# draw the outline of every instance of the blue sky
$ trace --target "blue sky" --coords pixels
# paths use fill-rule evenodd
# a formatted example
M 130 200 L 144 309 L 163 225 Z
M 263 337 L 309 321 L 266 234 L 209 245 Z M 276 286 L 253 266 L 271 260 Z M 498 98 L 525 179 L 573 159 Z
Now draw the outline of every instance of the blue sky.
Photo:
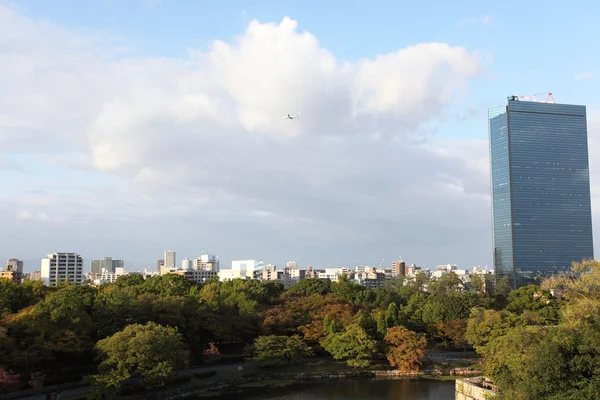
M 598 113 L 597 79 L 600 56 L 596 49 L 595 17 L 600 13 L 600 5 L 592 2 L 524 1 L 487 2 L 289 1 L 59 0 L 0 0 L 10 10 L 0 31 L 11 50 L 10 61 L 20 60 L 0 78 L 0 165 L 0 215 L 15 224 L 9 250 L 0 249 L 0 256 L 36 259 L 58 247 L 74 247 L 88 259 L 109 255 L 138 263 L 150 263 L 169 247 L 190 258 L 209 248 L 224 259 L 258 257 L 280 264 L 293 257 L 302 264 L 326 265 L 368 263 L 402 254 L 409 261 L 431 266 L 452 261 L 464 266 L 491 263 L 487 166 L 487 108 L 504 104 L 508 94 L 526 95 L 552 91 L 557 102 L 586 104 L 590 115 Z M 456 94 L 451 102 L 440 101 L 438 109 L 414 118 L 407 114 L 395 119 L 378 110 L 370 121 L 344 114 L 344 84 L 333 83 L 326 100 L 315 85 L 327 85 L 333 76 L 314 70 L 313 60 L 299 60 L 303 65 L 274 67 L 261 78 L 282 90 L 274 101 L 259 89 L 255 98 L 232 85 L 252 60 L 233 50 L 233 62 L 211 45 L 216 39 L 231 44 L 246 33 L 251 20 L 279 25 L 286 16 L 298 22 L 297 32 L 310 32 L 337 60 L 359 68 L 363 62 L 419 44 L 437 42 L 449 44 L 458 58 L 458 48 L 478 57 L 480 70 L 459 70 L 473 60 L 439 59 L 440 77 L 449 68 L 458 68 L 448 79 L 465 80 L 465 85 L 425 78 L 386 106 L 403 109 L 402 102 L 417 104 L 408 108 L 417 115 L 448 87 Z M 248 116 L 264 111 L 264 104 L 289 104 L 294 109 L 273 113 L 297 112 L 296 97 L 316 109 L 330 110 L 304 128 L 274 127 Z M 215 69 L 213 85 L 197 82 L 203 78 L 183 64 L 191 49 L 218 56 L 240 70 L 222 76 Z M 187 107 L 194 101 L 185 85 L 200 88 L 195 92 L 221 99 L 210 115 L 224 113 L 225 117 L 182 116 L 177 109 L 165 111 L 171 103 Z M 405 126 L 415 137 L 429 141 L 427 151 L 413 144 L 396 145 L 391 138 L 375 145 L 367 139 L 375 125 L 387 139 Z M 338 129 L 329 119 L 340 114 L 340 128 L 354 133 L 335 142 L 321 137 L 319 129 Z M 253 57 L 278 62 L 273 36 L 266 36 Z M 274 167 L 289 174 L 284 179 L 248 158 L 273 158 Z M 114 60 L 94 56 L 94 46 L 121 51 Z M 412 76 L 394 76 L 394 68 L 380 65 L 379 75 L 411 82 Z M 166 221 L 178 221 L 165 232 L 152 234 L 154 226 L 165 226 Z M 398 190 L 415 199 L 393 203 Z M 269 138 L 278 129 L 296 138 Z M 230 95 L 236 98 L 235 108 L 223 109 Z M 87 48 L 72 44 L 96 37 Z M 185 139 L 171 148 L 169 136 Z M 594 133 L 596 117 L 590 117 L 590 138 Z M 47 237 L 39 233 L 50 226 L 54 235 Z M 410 222 L 414 234 L 400 233 Z M 172 192 L 160 188 L 160 181 L 170 184 Z M 38 123 L 37 131 L 18 127 Z M 212 201 L 203 197 L 208 191 L 216 194 Z M 298 95 L 286 87 L 307 90 Z M 96 224 L 96 237 L 86 224 Z M 336 208 L 348 212 L 334 217 Z M 376 73 L 366 85 L 375 85 Z M 297 88 L 289 79 L 302 82 Z M 294 68 L 295 77 L 286 74 Z

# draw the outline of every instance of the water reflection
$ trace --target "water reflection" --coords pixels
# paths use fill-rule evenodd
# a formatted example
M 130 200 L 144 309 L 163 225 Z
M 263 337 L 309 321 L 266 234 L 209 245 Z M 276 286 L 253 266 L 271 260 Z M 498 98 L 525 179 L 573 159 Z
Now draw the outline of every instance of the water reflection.
M 454 400 L 455 396 L 454 391 L 455 385 L 454 381 L 437 381 L 417 380 L 413 381 L 403 380 L 336 380 L 309 384 L 288 389 L 294 393 L 270 395 L 252 397 L 253 400 L 392 400 Z

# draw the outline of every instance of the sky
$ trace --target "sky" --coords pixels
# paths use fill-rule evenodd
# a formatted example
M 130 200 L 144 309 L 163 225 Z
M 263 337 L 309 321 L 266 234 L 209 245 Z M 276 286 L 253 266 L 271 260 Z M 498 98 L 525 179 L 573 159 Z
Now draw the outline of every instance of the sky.
M 387 263 L 399 258 L 428 268 L 452 262 L 466 269 L 492 263 L 487 109 L 505 104 L 507 96 L 552 92 L 557 103 L 587 104 L 593 220 L 597 222 L 600 211 L 600 162 L 592 156 L 600 148 L 600 104 L 597 99 L 600 53 L 590 50 L 596 47 L 595 17 L 600 13 L 600 3 L 577 1 L 429 2 L 357 1 L 230 1 L 210 2 L 163 0 L 21 0 L 0 0 L 0 220 L 4 224 L 0 238 L 0 258 L 23 258 L 27 272 L 39 268 L 39 260 L 54 251 L 78 252 L 87 261 L 105 256 L 125 260 L 128 269 L 153 265 L 166 249 L 176 250 L 178 260 L 208 252 L 218 255 L 223 269 L 234 259 L 259 259 L 282 266 L 288 259 L 319 268 Z M 281 117 L 299 111 L 301 118 L 291 121 Z M 600 235 L 594 231 L 596 253 Z

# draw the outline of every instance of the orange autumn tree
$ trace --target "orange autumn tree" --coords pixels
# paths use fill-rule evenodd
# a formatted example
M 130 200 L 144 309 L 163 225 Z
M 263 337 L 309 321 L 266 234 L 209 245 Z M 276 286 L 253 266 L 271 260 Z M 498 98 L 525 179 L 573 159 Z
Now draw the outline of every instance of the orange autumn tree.
M 384 340 L 387 348 L 387 352 L 386 356 L 391 366 L 396 367 L 404 372 L 413 371 L 418 371 L 425 355 L 426 339 L 417 335 L 418 334 L 402 326 L 396 326 L 388 329 Z
M 19 389 L 20 383 L 20 376 L 13 371 L 8 371 L 0 367 L 0 393 L 8 393 Z

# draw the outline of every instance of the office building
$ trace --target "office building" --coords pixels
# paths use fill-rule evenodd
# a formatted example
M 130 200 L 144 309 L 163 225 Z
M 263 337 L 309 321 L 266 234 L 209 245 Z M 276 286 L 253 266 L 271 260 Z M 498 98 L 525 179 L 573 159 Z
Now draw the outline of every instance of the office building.
M 175 251 L 169 250 L 164 253 L 164 268 L 170 269 L 177 268 L 176 261 L 176 255 Z
M 529 278 L 535 278 L 570 269 L 571 262 L 593 257 L 592 229 L 587 136 L 586 107 L 580 105 L 556 104 L 549 102 L 519 101 L 518 96 L 509 96 L 507 105 L 489 110 L 489 124 L 491 179 L 493 260 L 497 279 L 506 276 L 513 287 L 525 284 Z
M 91 260 L 91 267 L 90 272 L 98 275 L 102 274 L 104 270 L 109 273 L 115 273 L 117 268 L 124 268 L 124 264 L 123 260 L 114 260 L 110 257 L 105 257 L 100 260 Z
M 264 265 L 262 260 L 232 260 L 232 269 L 224 269 L 219 271 L 219 279 L 223 281 L 235 279 L 259 279 L 262 275 Z
M 392 275 L 393 277 L 404 276 L 406 275 L 406 263 L 403 261 L 395 261 L 391 263 L 392 267 Z
M 23 261 L 19 260 L 15 258 L 10 258 L 12 259 L 7 260 L 5 266 L 4 271 L 0 272 L 0 279 L 7 279 L 12 281 L 18 284 L 22 282 L 23 278 Z
M 219 261 L 217 256 L 210 254 L 202 254 L 201 256 L 193 260 L 193 269 L 200 271 L 210 271 L 218 273 L 219 271 Z
M 183 259 L 182 262 L 181 269 L 184 270 L 192 270 L 193 262 L 191 259 L 187 258 L 185 259 Z
M 41 260 L 41 277 L 45 286 L 54 286 L 69 279 L 70 283 L 81 284 L 84 282 L 83 265 L 83 259 L 79 254 L 73 253 L 53 253 Z

